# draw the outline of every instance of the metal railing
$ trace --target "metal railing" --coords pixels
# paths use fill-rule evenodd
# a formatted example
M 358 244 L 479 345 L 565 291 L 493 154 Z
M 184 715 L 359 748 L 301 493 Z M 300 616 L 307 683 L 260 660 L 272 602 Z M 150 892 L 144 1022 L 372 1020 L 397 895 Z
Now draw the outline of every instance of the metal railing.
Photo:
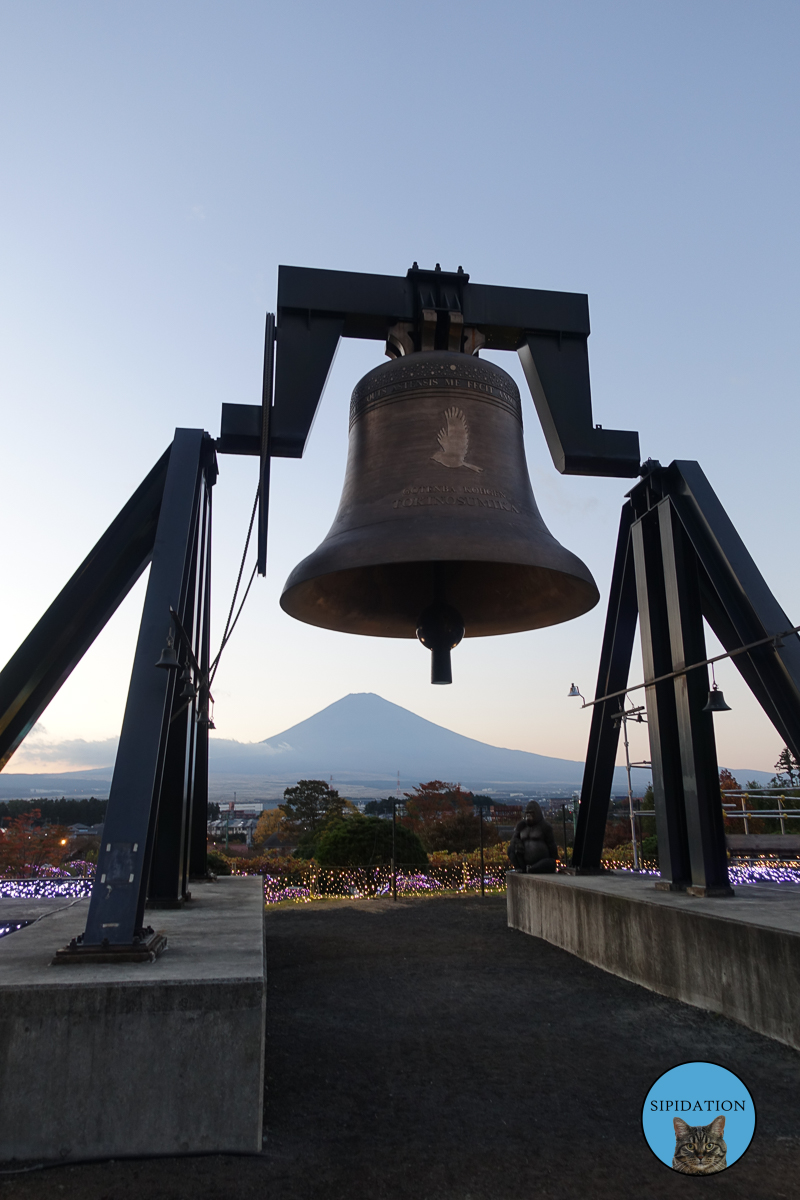
M 749 792 L 726 790 L 721 795 L 735 798 L 721 803 L 726 817 L 730 818 L 743 819 L 744 834 L 749 836 L 749 821 L 753 819 L 776 819 L 780 821 L 781 834 L 786 834 L 786 820 L 800 820 L 800 808 L 786 808 L 786 795 L 767 790 Z M 746 802 L 754 798 L 775 800 L 778 807 L 771 809 L 748 807 Z M 790 798 L 796 800 L 797 796 Z

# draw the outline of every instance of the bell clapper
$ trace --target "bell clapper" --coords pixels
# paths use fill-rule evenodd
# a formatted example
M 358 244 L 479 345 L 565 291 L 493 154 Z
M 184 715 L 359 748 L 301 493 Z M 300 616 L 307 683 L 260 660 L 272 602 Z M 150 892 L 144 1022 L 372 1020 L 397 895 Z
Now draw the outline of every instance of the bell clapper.
M 431 684 L 452 684 L 451 650 L 460 643 L 464 635 L 464 626 L 460 614 L 451 606 L 440 603 L 435 603 L 424 610 L 420 617 L 416 633 L 421 644 L 432 651 L 431 672 Z
M 452 675 L 450 651 L 461 642 L 465 632 L 464 622 L 460 612 L 446 601 L 447 576 L 448 568 L 444 561 L 432 561 L 431 567 L 433 602 L 425 608 L 419 618 L 416 634 L 421 643 L 432 652 L 431 684 L 452 684 Z
M 432 652 L 431 671 L 431 684 L 452 684 L 451 650 L 460 643 L 464 635 L 464 625 L 461 616 L 455 608 L 440 601 L 436 601 L 421 613 L 416 633 L 421 643 Z

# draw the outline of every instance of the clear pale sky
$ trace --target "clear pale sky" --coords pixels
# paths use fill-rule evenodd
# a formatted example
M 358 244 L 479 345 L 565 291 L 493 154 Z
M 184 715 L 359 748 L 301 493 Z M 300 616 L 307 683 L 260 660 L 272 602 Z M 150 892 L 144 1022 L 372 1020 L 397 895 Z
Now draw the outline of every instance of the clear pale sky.
M 221 402 L 259 402 L 264 313 L 274 307 L 278 263 L 403 275 L 409 264 L 463 266 L 476 282 L 588 292 L 593 333 L 589 342 L 595 422 L 640 431 L 643 457 L 698 459 L 793 623 L 800 622 L 798 547 L 798 117 L 800 8 L 795 2 L 538 0 L 287 3 L 15 0 L 0 6 L 0 306 L 0 383 L 3 409 L 1 663 L 9 657 L 169 442 L 176 425 L 218 431 Z M 577 759 L 584 755 L 589 716 L 565 696 L 572 681 L 593 692 L 618 516 L 627 481 L 559 477 L 552 465 L 531 402 L 525 397 L 526 441 L 534 490 L 552 533 L 587 562 L 601 589 L 601 605 L 585 618 L 548 631 L 464 642 L 454 655 L 454 686 L 430 687 L 428 653 L 414 643 L 355 638 L 298 625 L 278 609 L 278 597 L 289 570 L 322 540 L 336 510 L 344 470 L 349 393 L 360 375 L 383 359 L 380 344 L 343 342 L 304 460 L 275 462 L 268 579 L 258 582 L 216 680 L 217 734 L 249 741 L 273 735 L 349 692 L 372 691 L 461 733 L 500 745 Z M 144 587 L 142 580 L 41 720 L 43 731 L 11 760 L 10 770 L 92 766 L 108 752 L 74 743 L 114 737 L 120 725 Z M 256 484 L 255 460 L 225 457 L 216 491 L 214 587 L 217 631 L 224 620 Z M 729 663 L 716 674 L 734 711 L 716 720 L 721 765 L 771 769 L 781 742 Z M 522 383 L 516 355 L 495 356 Z

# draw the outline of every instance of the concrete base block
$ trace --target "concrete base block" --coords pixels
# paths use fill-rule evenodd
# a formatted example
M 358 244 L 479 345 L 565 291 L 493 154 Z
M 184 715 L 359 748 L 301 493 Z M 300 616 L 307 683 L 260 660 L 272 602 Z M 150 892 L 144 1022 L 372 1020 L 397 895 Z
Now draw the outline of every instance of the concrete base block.
M 0 1159 L 42 1161 L 213 1152 L 261 1151 L 266 994 L 263 890 L 261 878 L 232 878 L 193 887 L 193 900 L 182 909 L 158 914 L 157 928 L 169 938 L 167 951 L 153 963 L 49 966 L 54 951 L 83 929 L 89 900 L 35 902 L 37 922 L 0 940 Z M 26 901 L 0 901 L 0 921 L 25 919 Z
M 607 971 L 659 993 L 726 1016 L 770 1037 L 800 1050 L 800 894 L 800 888 L 790 885 L 737 886 L 734 898 L 712 898 L 655 890 L 653 879 L 621 874 L 601 877 L 507 875 L 508 925 L 554 944 Z

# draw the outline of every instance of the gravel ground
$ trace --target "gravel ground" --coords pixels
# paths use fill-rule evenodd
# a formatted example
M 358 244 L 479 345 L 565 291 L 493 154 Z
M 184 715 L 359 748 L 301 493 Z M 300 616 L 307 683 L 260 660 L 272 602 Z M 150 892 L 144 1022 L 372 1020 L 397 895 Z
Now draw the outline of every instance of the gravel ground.
M 733 1200 L 781 1200 L 800 1196 L 800 1054 L 720 1017 L 659 997 L 603 972 L 537 939 L 507 929 L 504 897 L 324 902 L 267 911 L 268 989 L 267 1091 L 264 1152 L 260 1156 L 138 1160 L 69 1166 L 0 1177 L 0 1200 L 215 1200 L 228 1197 L 285 1200 L 510 1200 L 522 1197 L 659 1200 L 704 1191 Z M 708 1059 L 737 1071 L 755 1099 L 759 1124 L 749 1152 L 726 1172 L 701 1181 L 675 1174 L 653 1157 L 641 1133 L 640 1114 L 645 1095 L 660 1073 L 682 1061 Z

